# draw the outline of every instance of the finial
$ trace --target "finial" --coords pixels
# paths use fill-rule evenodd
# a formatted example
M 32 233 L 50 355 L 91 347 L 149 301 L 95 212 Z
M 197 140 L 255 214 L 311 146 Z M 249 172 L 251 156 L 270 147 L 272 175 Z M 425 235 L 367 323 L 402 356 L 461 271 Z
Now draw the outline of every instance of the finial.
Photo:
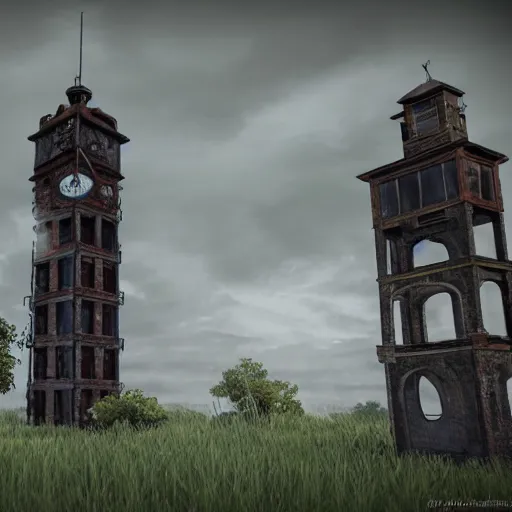
M 423 69 L 425 70 L 426 76 L 426 80 L 427 82 L 432 80 L 432 76 L 430 74 L 428 70 L 428 66 L 430 65 L 430 60 L 429 60 L 424 64 L 422 64 Z
M 81 81 L 82 75 L 82 59 L 83 37 L 83 12 L 81 12 L 80 33 L 79 61 L 79 69 L 78 74 L 75 78 L 75 84 L 66 91 L 70 104 L 82 103 L 86 105 L 91 98 L 92 97 L 92 93 L 87 87 L 83 86 Z

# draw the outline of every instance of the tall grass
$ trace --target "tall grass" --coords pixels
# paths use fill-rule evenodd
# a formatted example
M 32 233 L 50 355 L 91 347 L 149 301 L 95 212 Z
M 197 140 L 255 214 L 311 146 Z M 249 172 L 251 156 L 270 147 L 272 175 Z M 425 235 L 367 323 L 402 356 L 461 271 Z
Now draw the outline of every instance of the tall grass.
M 484 466 L 472 463 L 459 467 L 438 458 L 429 460 L 418 456 L 396 457 L 386 417 L 366 419 L 348 414 L 339 416 L 336 420 L 307 416 L 302 418 L 278 419 L 264 425 L 235 422 L 225 426 L 198 414 L 172 413 L 167 424 L 152 430 L 139 431 L 121 427 L 102 432 L 56 427 L 26 427 L 17 414 L 3 414 L 0 421 L 0 512 L 140 512 L 144 511 L 203 512 L 291 512 L 425 511 L 429 500 L 512 499 L 512 471 L 501 461 Z

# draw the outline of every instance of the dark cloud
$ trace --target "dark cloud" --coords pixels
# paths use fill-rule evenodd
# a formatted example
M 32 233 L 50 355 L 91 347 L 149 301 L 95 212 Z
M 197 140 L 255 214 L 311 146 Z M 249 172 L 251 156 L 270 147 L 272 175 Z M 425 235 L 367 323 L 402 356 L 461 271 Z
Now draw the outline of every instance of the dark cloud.
M 382 2 L 204 3 L 66 2 L 55 1 L 26 4 L 4 2 L 0 26 L 0 96 L 2 169 L 0 233 L 0 313 L 22 329 L 28 318 L 20 303 L 29 292 L 31 229 L 31 174 L 34 147 L 25 137 L 36 131 L 40 116 L 55 112 L 77 70 L 79 11 L 85 10 L 84 81 L 94 92 L 93 103 L 115 116 L 131 142 L 123 149 L 123 174 L 127 177 L 123 197 L 124 220 L 119 233 L 123 246 L 122 285 L 127 297 L 121 318 L 126 345 L 121 376 L 128 387 L 141 387 L 165 402 L 209 403 L 208 388 L 219 380 L 222 370 L 244 356 L 262 360 L 274 377 L 298 382 L 304 403 L 311 409 L 325 404 L 346 405 L 373 398 L 385 401 L 383 370 L 374 353 L 380 334 L 375 262 L 368 187 L 354 178 L 357 174 L 401 157 L 399 127 L 388 118 L 397 111 L 396 99 L 425 79 L 420 64 L 430 58 L 433 76 L 465 89 L 470 137 L 499 151 L 508 152 L 511 138 L 508 55 L 511 49 L 505 3 L 463 3 L 431 2 L 417 5 Z M 7 396 L 2 404 L 22 404 L 26 366 L 17 371 L 18 391 Z M 512 189 L 508 163 L 502 171 L 503 194 Z M 443 329 L 451 322 L 438 307 L 436 321 Z M 485 234 L 478 239 L 489 244 Z

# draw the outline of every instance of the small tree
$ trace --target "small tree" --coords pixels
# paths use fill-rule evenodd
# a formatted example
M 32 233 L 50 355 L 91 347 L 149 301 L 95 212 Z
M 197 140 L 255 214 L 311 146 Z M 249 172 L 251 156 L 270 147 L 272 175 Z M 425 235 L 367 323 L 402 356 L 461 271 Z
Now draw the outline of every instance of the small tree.
M 117 422 L 130 424 L 131 426 L 140 427 L 156 426 L 168 419 L 167 411 L 160 405 L 155 397 L 144 397 L 142 390 L 137 389 L 130 390 L 120 395 L 110 395 L 100 400 L 93 406 L 91 411 L 94 424 L 103 427 L 109 427 L 113 425 Z
M 22 362 L 10 353 L 12 348 L 15 344 L 22 349 L 22 342 L 18 340 L 15 333 L 16 329 L 15 325 L 10 325 L 6 320 L 0 317 L 0 394 L 5 394 L 15 388 L 14 379 L 14 369 L 16 365 Z
M 352 412 L 358 415 L 373 416 L 377 415 L 378 416 L 382 416 L 387 414 L 387 409 L 381 406 L 380 402 L 376 401 L 366 401 L 366 404 L 358 403 L 352 410 Z
M 249 358 L 242 358 L 240 363 L 233 368 L 227 370 L 222 373 L 223 380 L 209 390 L 212 396 L 219 398 L 228 398 L 237 412 L 246 415 L 254 414 L 258 416 L 268 416 L 272 414 L 304 414 L 300 401 L 295 398 L 298 392 L 298 385 L 292 385 L 288 382 L 276 380 L 272 381 L 268 379 L 268 373 L 261 362 L 254 362 Z

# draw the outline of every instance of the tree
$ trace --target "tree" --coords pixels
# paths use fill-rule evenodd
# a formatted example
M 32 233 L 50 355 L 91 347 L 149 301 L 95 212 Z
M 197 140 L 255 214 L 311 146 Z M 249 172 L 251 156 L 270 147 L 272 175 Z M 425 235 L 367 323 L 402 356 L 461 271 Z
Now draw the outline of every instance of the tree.
M 155 397 L 144 397 L 142 390 L 137 389 L 127 391 L 119 396 L 114 394 L 107 396 L 100 400 L 93 406 L 91 411 L 94 424 L 101 427 L 108 427 L 113 426 L 116 422 L 129 424 L 136 427 L 145 426 L 143 427 L 155 426 L 167 420 L 169 415 L 166 410 L 160 405 Z
M 254 413 L 258 416 L 268 416 L 272 414 L 304 414 L 300 401 L 295 398 L 298 392 L 298 386 L 285 381 L 275 380 L 269 380 L 267 371 L 260 362 L 254 362 L 249 358 L 243 358 L 238 365 L 222 373 L 223 380 L 209 390 L 212 396 L 219 398 L 228 398 L 238 413 L 247 414 Z
M 376 401 L 366 401 L 366 404 L 358 403 L 352 410 L 352 412 L 359 415 L 369 415 L 367 416 L 374 415 L 387 415 L 387 410 L 381 406 L 380 402 Z
M 15 344 L 21 349 L 23 345 L 21 341 L 17 340 L 16 333 L 16 327 L 10 324 L 0 316 L 0 394 L 5 394 L 15 388 L 14 379 L 14 367 L 22 362 L 11 354 L 11 350 Z

